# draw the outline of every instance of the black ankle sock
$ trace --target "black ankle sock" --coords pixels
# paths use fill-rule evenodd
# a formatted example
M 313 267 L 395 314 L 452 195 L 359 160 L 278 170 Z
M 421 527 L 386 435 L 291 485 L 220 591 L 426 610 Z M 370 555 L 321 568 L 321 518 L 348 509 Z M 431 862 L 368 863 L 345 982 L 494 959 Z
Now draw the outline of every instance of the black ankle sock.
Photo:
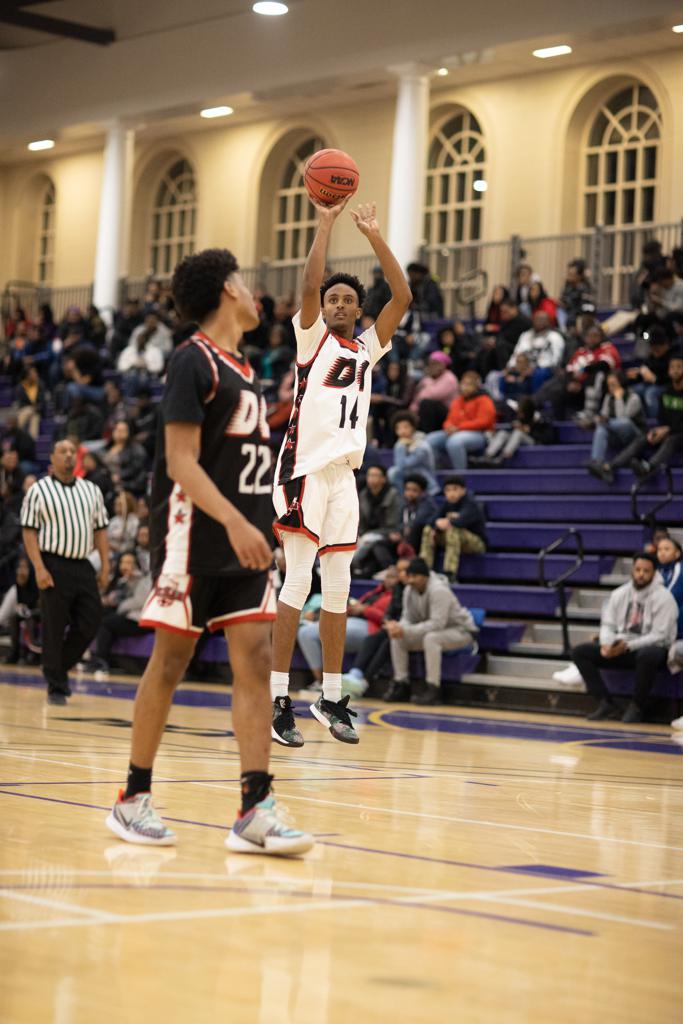
M 273 776 L 266 772 L 258 771 L 249 771 L 241 773 L 241 787 L 242 797 L 241 814 L 245 814 L 255 806 L 259 802 L 267 797 L 270 791 Z
M 140 793 L 146 793 L 151 791 L 152 769 L 139 768 L 131 762 L 129 766 L 126 789 L 124 795 L 124 799 L 128 799 L 133 797 Z

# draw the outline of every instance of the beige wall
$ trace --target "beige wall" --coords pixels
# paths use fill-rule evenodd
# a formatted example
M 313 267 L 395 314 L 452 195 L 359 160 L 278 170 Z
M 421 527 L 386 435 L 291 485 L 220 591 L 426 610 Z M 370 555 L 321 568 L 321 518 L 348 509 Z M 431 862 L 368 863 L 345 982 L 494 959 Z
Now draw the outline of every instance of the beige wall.
M 577 201 L 581 171 L 579 155 L 585 129 L 597 103 L 622 82 L 636 75 L 652 88 L 662 107 L 664 133 L 657 221 L 676 221 L 683 215 L 683 62 L 675 50 L 627 62 L 606 62 L 600 67 L 557 69 L 515 78 L 441 90 L 431 95 L 434 114 L 451 104 L 468 106 L 479 120 L 486 138 L 488 191 L 485 199 L 484 238 L 504 239 L 515 233 L 529 236 L 574 231 L 580 227 Z M 158 178 L 171 160 L 182 154 L 192 162 L 197 174 L 199 205 L 197 246 L 230 245 L 246 267 L 269 255 L 272 242 L 272 195 L 288 143 L 297 132 L 317 132 L 327 144 L 351 151 L 361 170 L 360 200 L 377 199 L 380 222 L 386 225 L 393 125 L 393 100 L 365 102 L 361 94 L 355 104 L 314 109 L 304 118 L 239 125 L 223 122 L 211 130 L 139 144 L 136 148 L 129 252 L 124 261 L 133 277 L 148 272 L 149 210 Z M 95 151 L 68 157 L 55 157 L 5 168 L 0 174 L 0 283 L 32 271 L 34 254 L 30 192 L 38 174 L 51 175 L 58 193 L 54 284 L 80 284 L 93 280 L 102 155 Z M 357 255 L 367 248 L 348 218 L 344 218 L 335 233 L 333 255 Z

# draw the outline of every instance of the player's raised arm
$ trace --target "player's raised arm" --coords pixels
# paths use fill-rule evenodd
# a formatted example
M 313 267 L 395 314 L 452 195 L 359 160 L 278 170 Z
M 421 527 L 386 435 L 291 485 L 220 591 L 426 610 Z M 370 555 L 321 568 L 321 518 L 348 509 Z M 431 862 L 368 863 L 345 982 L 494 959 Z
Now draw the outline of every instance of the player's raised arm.
M 330 235 L 335 221 L 346 205 L 348 198 L 334 206 L 328 206 L 311 199 L 318 212 L 319 218 L 317 230 L 303 271 L 301 317 L 301 326 L 305 329 L 311 328 L 320 314 L 320 288 L 323 280 Z
M 391 290 L 392 298 L 382 309 L 375 324 L 375 328 L 380 344 L 384 347 L 389 344 L 412 300 L 412 293 L 401 267 L 381 234 L 376 217 L 376 203 L 361 204 L 357 211 L 351 210 L 351 215 L 360 232 L 366 236 L 378 258 L 386 280 Z

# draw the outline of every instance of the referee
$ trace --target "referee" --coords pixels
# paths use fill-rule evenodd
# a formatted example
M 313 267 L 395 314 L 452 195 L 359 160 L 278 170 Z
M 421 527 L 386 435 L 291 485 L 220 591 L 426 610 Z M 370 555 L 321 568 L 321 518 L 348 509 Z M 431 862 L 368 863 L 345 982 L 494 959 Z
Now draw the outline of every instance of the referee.
M 24 546 L 34 568 L 41 599 L 42 623 L 42 666 L 48 689 L 48 704 L 64 705 L 71 693 L 67 673 L 79 660 L 97 632 L 103 614 L 98 588 L 104 589 L 109 579 L 109 557 L 107 531 L 108 520 L 101 490 L 91 482 L 75 478 L 76 450 L 71 441 L 62 440 L 54 443 L 51 454 L 52 474 L 41 479 L 30 487 L 24 499 L 21 512 Z M 99 581 L 88 557 L 95 547 L 99 553 L 101 562 Z

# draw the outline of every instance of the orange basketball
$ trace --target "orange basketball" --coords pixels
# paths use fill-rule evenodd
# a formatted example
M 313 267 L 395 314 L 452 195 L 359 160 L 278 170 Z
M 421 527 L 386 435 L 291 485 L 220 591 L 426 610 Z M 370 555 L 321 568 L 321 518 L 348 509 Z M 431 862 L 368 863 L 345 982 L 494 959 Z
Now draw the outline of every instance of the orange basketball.
M 313 199 L 326 205 L 333 206 L 346 197 L 354 194 L 357 190 L 359 182 L 359 170 L 353 159 L 345 152 L 335 149 L 324 149 L 315 153 L 309 158 L 304 171 L 304 180 L 309 196 Z

